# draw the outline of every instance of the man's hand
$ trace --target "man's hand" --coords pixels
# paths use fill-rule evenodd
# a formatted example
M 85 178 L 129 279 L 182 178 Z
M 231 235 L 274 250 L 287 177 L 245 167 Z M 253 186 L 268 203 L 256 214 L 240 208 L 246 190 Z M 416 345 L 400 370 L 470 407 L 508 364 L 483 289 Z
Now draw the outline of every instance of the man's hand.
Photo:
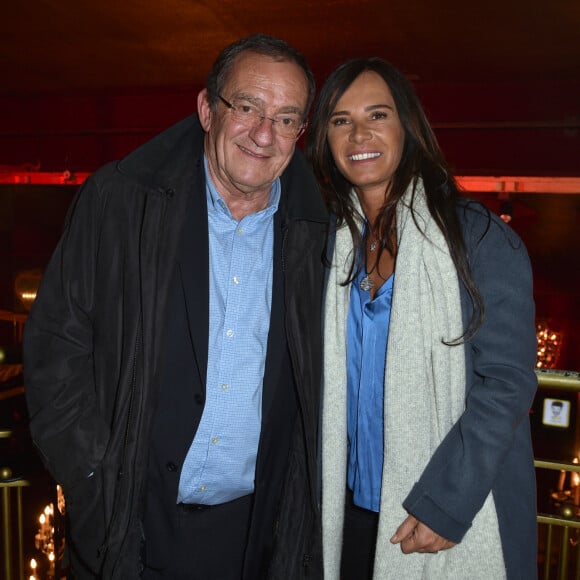
M 414 517 L 409 515 L 397 530 L 391 539 L 391 543 L 396 544 L 400 543 L 402 552 L 408 554 L 416 552 L 423 553 L 436 553 L 441 550 L 445 550 L 454 547 L 455 543 L 448 540 L 439 535 Z

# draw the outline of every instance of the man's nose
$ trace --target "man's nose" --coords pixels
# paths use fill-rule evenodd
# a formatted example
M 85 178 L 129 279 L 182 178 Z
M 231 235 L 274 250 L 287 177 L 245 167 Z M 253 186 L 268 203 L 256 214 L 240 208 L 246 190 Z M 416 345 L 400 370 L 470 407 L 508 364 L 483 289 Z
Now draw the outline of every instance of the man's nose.
M 274 120 L 265 116 L 250 130 L 250 136 L 256 144 L 263 147 L 269 145 L 275 141 L 275 124 Z

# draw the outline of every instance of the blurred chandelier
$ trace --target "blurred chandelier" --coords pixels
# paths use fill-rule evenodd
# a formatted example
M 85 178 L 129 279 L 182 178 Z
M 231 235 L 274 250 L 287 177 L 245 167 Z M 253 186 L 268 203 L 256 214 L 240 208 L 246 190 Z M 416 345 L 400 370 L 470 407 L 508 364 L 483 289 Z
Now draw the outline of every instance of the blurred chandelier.
M 538 321 L 536 324 L 537 350 L 536 368 L 549 369 L 556 368 L 561 347 L 562 341 L 562 333 L 550 329 L 546 321 Z

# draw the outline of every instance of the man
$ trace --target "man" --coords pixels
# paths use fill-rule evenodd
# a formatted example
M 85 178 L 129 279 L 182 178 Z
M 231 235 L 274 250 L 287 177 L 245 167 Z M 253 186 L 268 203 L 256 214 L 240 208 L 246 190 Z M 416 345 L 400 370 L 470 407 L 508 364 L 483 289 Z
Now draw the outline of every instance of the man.
M 302 56 L 284 42 L 264 35 L 253 35 L 226 47 L 218 58 L 198 99 L 198 113 L 164 132 L 117 164 L 107 165 L 92 176 L 78 194 L 27 324 L 25 340 L 25 377 L 33 437 L 55 479 L 64 486 L 69 524 L 67 541 L 74 578 L 157 578 L 215 580 L 295 577 L 307 571 L 317 545 L 316 437 L 319 403 L 322 265 L 327 215 L 313 177 L 294 144 L 304 129 L 314 90 L 314 79 Z

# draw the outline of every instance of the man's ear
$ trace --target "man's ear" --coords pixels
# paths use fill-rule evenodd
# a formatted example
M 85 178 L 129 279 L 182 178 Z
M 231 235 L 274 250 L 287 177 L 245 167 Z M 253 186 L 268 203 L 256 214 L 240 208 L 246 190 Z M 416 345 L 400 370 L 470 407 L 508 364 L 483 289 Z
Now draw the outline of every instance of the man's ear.
M 208 132 L 211 125 L 212 115 L 212 111 L 208 99 L 207 89 L 204 89 L 198 93 L 197 102 L 197 106 L 198 114 L 201 125 L 205 132 Z

